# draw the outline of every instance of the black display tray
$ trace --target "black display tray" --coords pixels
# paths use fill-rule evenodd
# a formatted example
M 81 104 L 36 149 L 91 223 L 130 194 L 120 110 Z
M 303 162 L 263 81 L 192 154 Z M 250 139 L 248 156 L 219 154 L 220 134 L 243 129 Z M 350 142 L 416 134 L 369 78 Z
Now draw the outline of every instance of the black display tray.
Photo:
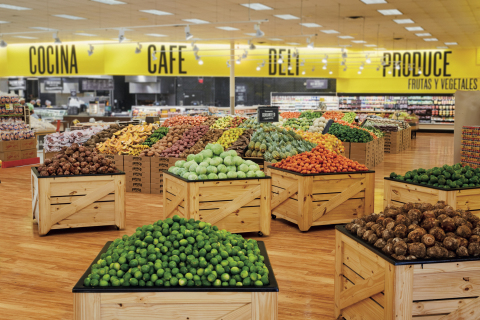
M 188 183 L 199 182 L 207 182 L 226 181 L 232 181 L 251 180 L 267 179 L 271 179 L 271 177 L 270 176 L 260 177 L 245 178 L 225 179 L 215 179 L 209 180 L 211 179 L 203 180 L 188 180 L 181 177 L 172 173 L 168 172 L 168 170 L 164 170 L 163 172 L 178 179 Z
M 121 175 L 126 175 L 124 174 L 126 173 L 121 171 L 117 173 L 101 174 L 92 174 L 72 175 L 66 175 L 46 176 L 40 176 L 38 171 L 37 168 L 38 167 L 31 167 L 32 171 L 36 176 L 36 177 L 40 179 L 47 178 L 52 178 L 71 177 L 75 177 L 94 176 L 102 176 Z
M 381 250 L 375 247 L 364 240 L 352 234 L 345 229 L 345 225 L 336 225 L 335 228 L 342 233 L 350 238 L 354 240 L 383 258 L 385 260 L 394 265 L 406 265 L 427 264 L 442 263 L 455 262 L 476 261 L 480 261 L 480 257 L 462 257 L 454 258 L 432 259 L 423 259 L 411 260 L 407 261 L 394 259 L 393 257 L 387 255 Z
M 326 124 L 324 130 L 323 129 L 322 134 L 327 134 L 331 126 L 334 122 L 332 119 L 329 119 Z
M 396 182 L 408 184 L 415 185 L 422 187 L 434 189 L 444 191 L 456 191 L 463 190 L 476 189 L 480 189 L 480 187 L 475 187 L 461 188 L 457 188 L 451 189 L 453 188 L 448 189 L 431 186 L 408 182 L 404 181 L 400 181 L 389 177 L 385 177 L 384 180 L 394 181 Z
M 365 171 L 345 172 L 333 173 L 328 173 L 308 174 L 302 174 L 297 172 L 284 169 L 278 168 L 271 166 L 267 166 L 268 168 L 281 171 L 292 174 L 302 176 L 315 176 L 334 175 L 352 174 L 367 173 L 374 173 L 376 172 L 371 170 Z
M 258 287 L 121 287 L 85 287 L 83 283 L 85 278 L 87 278 L 91 270 L 91 266 L 99 260 L 102 253 L 106 252 L 113 241 L 108 241 L 73 288 L 72 293 L 121 293 L 144 292 L 278 292 L 279 288 L 270 262 L 268 256 L 265 245 L 263 241 L 258 241 L 258 245 L 260 250 L 260 254 L 264 256 L 264 262 L 269 271 L 269 279 L 270 283 L 268 286 Z

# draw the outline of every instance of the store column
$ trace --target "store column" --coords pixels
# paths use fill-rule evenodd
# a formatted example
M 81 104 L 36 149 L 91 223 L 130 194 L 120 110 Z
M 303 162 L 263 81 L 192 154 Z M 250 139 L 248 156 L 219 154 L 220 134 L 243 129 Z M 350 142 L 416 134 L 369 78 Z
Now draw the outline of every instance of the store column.
M 235 54 L 234 41 L 232 40 L 230 44 L 230 112 L 232 116 L 235 114 Z

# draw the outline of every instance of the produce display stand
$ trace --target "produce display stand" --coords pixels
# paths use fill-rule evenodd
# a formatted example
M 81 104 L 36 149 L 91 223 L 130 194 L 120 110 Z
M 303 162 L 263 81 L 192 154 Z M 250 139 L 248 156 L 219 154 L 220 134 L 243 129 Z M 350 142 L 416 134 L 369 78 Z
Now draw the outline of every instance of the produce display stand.
M 163 195 L 163 203 L 164 207 L 163 218 L 167 218 L 177 214 L 188 219 L 202 220 L 216 226 L 221 229 L 225 229 L 233 233 L 257 232 L 261 235 L 269 235 L 271 219 L 270 209 L 271 193 L 271 178 L 267 176 L 262 178 L 229 179 L 197 181 L 189 181 L 164 170 L 163 181 L 164 190 Z
M 264 262 L 269 271 L 269 285 L 261 287 L 99 287 L 93 288 L 83 286 L 84 280 L 90 272 L 90 266 L 77 283 L 72 291 L 74 295 L 74 320 L 110 319 L 175 319 L 182 320 L 186 319 L 237 320 L 278 320 L 278 295 L 279 289 L 263 241 L 258 241 L 260 252 L 265 258 Z M 91 264 L 97 261 L 102 253 L 106 252 L 112 242 L 108 242 Z
M 480 188 L 468 188 L 446 189 L 394 180 L 391 178 L 384 178 L 384 207 L 389 206 L 401 206 L 406 203 L 411 202 L 422 202 L 434 204 L 437 202 L 442 200 L 455 209 L 467 210 L 480 217 Z
M 284 219 L 296 224 L 301 231 L 308 231 L 311 226 L 347 223 L 354 219 L 374 212 L 374 195 L 375 171 L 314 174 L 302 174 L 269 166 L 268 170 L 272 178 L 272 194 L 271 203 L 272 217 Z
M 336 226 L 336 246 L 334 286 L 335 290 L 335 318 L 350 320 L 357 319 L 380 320 L 441 320 L 480 319 L 480 310 L 479 286 L 480 280 L 480 257 L 474 258 L 459 258 L 449 259 L 400 261 L 396 260 L 359 238 L 349 233 L 344 226 Z
M 36 167 L 32 167 L 31 172 L 32 198 L 32 216 L 37 221 L 39 235 L 44 236 L 52 229 L 58 229 L 113 225 L 120 229 L 125 229 L 125 176 L 123 172 L 112 174 L 103 174 L 72 176 L 40 176 Z

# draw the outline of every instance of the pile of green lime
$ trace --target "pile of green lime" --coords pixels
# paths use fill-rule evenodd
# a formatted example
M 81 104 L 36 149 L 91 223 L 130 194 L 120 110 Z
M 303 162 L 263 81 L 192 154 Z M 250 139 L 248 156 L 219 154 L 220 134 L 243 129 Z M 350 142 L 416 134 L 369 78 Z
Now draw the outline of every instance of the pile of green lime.
M 115 240 L 97 262 L 92 265 L 91 272 L 83 282 L 86 287 L 134 286 L 145 287 L 173 287 L 177 286 L 196 287 L 215 287 L 264 286 L 269 284 L 269 272 L 264 262 L 264 258 L 260 253 L 257 241 L 252 239 L 246 240 L 240 235 L 221 230 L 211 224 L 192 219 L 187 220 L 176 215 L 164 220 L 159 220 L 152 225 L 145 225 L 138 228 L 132 236 L 125 235 L 121 238 Z

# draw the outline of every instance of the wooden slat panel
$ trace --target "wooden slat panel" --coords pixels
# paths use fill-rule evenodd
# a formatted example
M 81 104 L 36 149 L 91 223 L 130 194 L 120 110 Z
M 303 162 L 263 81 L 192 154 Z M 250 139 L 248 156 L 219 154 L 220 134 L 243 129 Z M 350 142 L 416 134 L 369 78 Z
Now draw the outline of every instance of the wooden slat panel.
M 185 189 L 184 186 L 178 183 L 179 180 L 165 179 L 167 180 L 164 184 L 164 192 L 165 190 L 175 195 L 181 194 L 184 189 Z
M 473 301 L 478 298 L 471 298 L 467 299 L 453 299 L 445 300 L 423 301 L 413 301 L 413 316 L 420 315 L 429 315 L 448 314 L 465 305 Z
M 100 309 L 101 311 L 100 304 L 100 299 L 101 301 L 100 293 L 74 293 L 74 320 L 101 320 Z
M 201 202 L 199 205 L 200 210 L 207 210 L 216 209 L 220 208 L 229 202 L 232 202 L 230 201 L 214 201 L 210 202 Z M 260 206 L 260 199 L 258 198 L 254 200 L 253 200 L 246 205 L 248 206 Z
M 358 303 L 347 308 L 342 311 L 342 315 L 345 319 L 350 320 L 384 320 L 384 309 L 376 303 L 370 299 L 366 299 Z
M 63 219 L 59 224 L 55 224 L 50 228 L 53 229 L 57 229 L 76 228 L 83 227 L 104 226 L 112 226 L 116 225 L 116 221 L 114 220 L 109 221 L 91 222 L 93 221 L 78 223 L 62 223 Z
M 106 221 L 115 221 L 115 215 L 114 211 L 115 207 L 115 202 L 100 202 L 98 203 L 93 203 L 81 210 L 58 222 L 59 225 L 84 223 L 93 222 L 91 223 Z M 52 220 L 56 219 L 56 212 L 65 206 L 69 205 L 51 205 Z
M 478 298 L 463 306 L 455 310 L 455 311 L 446 316 L 441 318 L 440 320 L 467 320 L 480 319 L 480 298 Z
M 252 305 L 253 304 L 249 303 L 240 308 L 233 311 L 225 315 L 218 319 L 216 320 L 251 320 L 252 318 Z
M 392 190 L 387 192 L 390 192 L 392 201 L 397 201 L 405 203 L 412 202 L 417 202 L 436 203 L 438 199 L 438 195 L 436 194 L 427 193 L 403 188 L 398 188 L 392 187 Z M 426 188 L 421 188 L 424 189 Z
M 252 307 L 251 320 L 278 320 L 278 292 L 252 292 Z
M 214 224 L 220 229 L 225 229 L 232 233 L 241 232 L 256 232 L 260 231 L 260 217 L 259 219 L 260 211 L 260 207 L 248 207 L 238 209 L 238 212 L 230 214 L 216 223 Z M 215 210 L 204 210 L 200 211 L 201 221 L 209 222 L 209 216 L 210 212 L 215 212 Z
M 83 196 L 67 196 L 65 197 L 51 197 L 50 200 L 52 205 L 55 204 L 68 204 L 78 199 Z M 115 194 L 113 193 L 110 194 L 102 198 L 95 202 L 104 201 L 114 201 L 115 199 Z
M 255 185 L 244 185 L 230 186 L 222 188 L 216 187 L 204 187 L 200 185 L 199 192 L 200 198 L 199 202 L 208 201 L 215 201 L 232 200 L 243 194 L 248 190 L 250 190 L 260 186 L 260 183 Z M 218 191 L 221 190 L 221 192 Z
M 334 197 L 340 193 L 322 193 L 320 194 L 313 194 L 312 197 L 313 202 L 325 201 L 329 201 L 330 200 Z M 366 191 L 360 191 L 360 192 L 352 196 L 351 199 L 364 198 L 365 192 Z M 296 194 L 289 198 L 293 199 L 298 200 L 298 198 L 297 194 Z
M 432 315 L 420 316 L 416 316 L 412 317 L 412 320 L 439 320 L 444 316 L 447 314 L 443 314 L 441 315 Z
M 156 319 L 163 320 L 185 319 L 208 320 L 218 319 L 227 314 L 244 306 L 244 304 L 233 303 L 231 304 L 192 304 L 185 304 L 180 307 L 176 304 L 101 304 L 101 319 L 106 320 Z
M 339 180 L 358 179 L 363 179 L 368 174 L 364 173 L 351 173 L 349 174 L 327 175 L 325 175 L 313 176 L 314 181 L 329 181 L 328 183 L 330 183 L 330 181 L 328 180 Z
M 342 267 L 343 279 L 342 284 L 343 288 L 342 289 L 344 290 L 354 286 L 359 281 L 363 280 L 360 276 L 350 269 L 344 265 Z M 372 299 L 378 304 L 383 307 L 385 303 L 385 298 L 383 293 L 379 293 L 369 297 Z
M 380 257 L 375 254 L 362 246 L 356 243 L 347 243 L 344 238 L 344 256 L 343 258 L 344 264 L 361 276 L 362 278 L 366 278 L 370 277 L 375 274 L 383 271 L 385 265 L 385 261 Z
M 480 272 L 480 263 L 477 261 L 472 261 L 468 262 L 460 262 L 442 263 L 432 264 L 414 265 L 414 274 L 433 274 L 449 272 L 456 272 L 465 271 L 476 272 Z
M 370 299 L 371 296 L 378 294 L 384 290 L 385 285 L 384 281 L 385 277 L 385 272 L 379 272 L 368 278 L 364 279 L 358 279 L 354 286 L 350 286 L 347 290 L 342 291 L 339 298 L 340 309 L 342 309 L 366 299 Z
M 480 208 L 480 189 L 477 194 L 473 195 L 463 195 L 458 194 L 457 197 L 457 204 L 456 209 L 469 210 L 479 210 Z
M 414 295 L 413 300 L 430 300 L 439 299 L 458 298 L 475 297 L 480 296 L 480 274 L 477 272 L 450 272 L 446 273 L 440 273 L 433 276 L 430 274 L 414 274 Z
M 480 196 L 480 188 L 478 188 L 474 189 L 460 190 L 456 191 L 457 195 L 457 197 L 464 196 Z
M 63 182 L 59 179 L 55 181 L 51 181 L 50 188 L 51 189 L 50 194 L 51 197 L 63 196 L 74 195 L 85 195 L 106 184 L 112 181 L 112 179 L 107 179 L 109 178 L 104 176 L 102 180 L 80 181 L 73 183 L 71 181 L 67 182 Z M 40 179 L 43 180 L 51 180 L 47 179 Z
M 250 180 L 237 180 L 225 181 L 221 181 L 207 182 L 209 181 L 195 182 L 195 183 L 199 184 L 200 189 L 201 188 L 210 187 L 219 187 L 240 186 L 244 186 L 249 185 L 247 186 L 256 185 L 258 186 L 260 184 L 260 180 L 258 179 L 252 179 Z
M 136 292 L 135 294 L 129 293 L 101 293 L 101 304 L 113 304 L 117 303 L 126 304 L 142 303 L 151 304 L 175 304 L 208 303 L 224 303 L 228 304 L 235 303 L 244 304 L 251 303 L 251 293 L 245 292 L 203 292 L 199 293 L 195 292 L 170 292 L 166 293 L 154 292 Z
M 405 265 L 395 266 L 385 262 L 385 303 L 384 307 L 385 315 L 385 320 L 409 319 L 412 315 L 413 287 L 413 279 L 414 277 L 412 265 Z
M 344 202 L 339 206 L 328 212 L 320 218 L 312 223 L 315 225 L 320 225 L 340 223 L 348 223 L 352 220 L 356 218 L 364 212 L 364 199 L 351 199 Z M 323 202 L 318 202 L 313 204 L 315 205 Z
M 363 180 L 363 178 L 358 179 L 337 179 L 333 180 L 323 181 L 313 180 L 313 189 L 312 194 L 330 193 L 338 193 L 342 192 L 349 187 L 354 184 L 358 182 Z
M 293 199 L 288 199 L 285 201 L 280 205 L 274 209 L 273 208 L 272 213 L 278 215 L 282 215 L 294 220 L 294 221 L 298 221 L 299 217 L 298 201 L 292 200 Z

